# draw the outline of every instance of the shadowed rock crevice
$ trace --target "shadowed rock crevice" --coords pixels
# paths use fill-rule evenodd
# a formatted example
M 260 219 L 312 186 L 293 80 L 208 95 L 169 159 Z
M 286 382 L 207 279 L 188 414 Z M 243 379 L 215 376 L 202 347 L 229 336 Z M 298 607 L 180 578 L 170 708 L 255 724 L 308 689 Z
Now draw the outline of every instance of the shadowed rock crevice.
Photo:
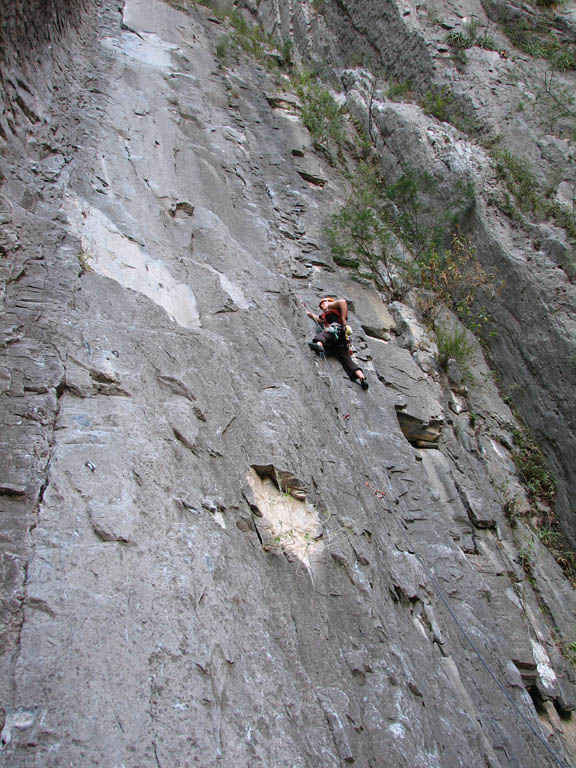
M 323 534 L 323 528 L 318 511 L 306 499 L 306 492 L 304 484 L 289 472 L 278 469 L 272 465 L 253 465 L 247 476 L 247 485 L 243 493 L 255 518 L 253 522 L 264 552 L 281 553 L 291 560 L 297 559 L 309 569 L 314 558 L 324 547 L 320 541 Z
M 406 406 L 397 406 L 396 411 L 400 427 L 404 435 L 408 441 L 417 447 L 422 448 L 436 448 L 441 432 L 443 425 L 443 421 L 430 420 L 426 422 L 406 412 L 402 409 Z

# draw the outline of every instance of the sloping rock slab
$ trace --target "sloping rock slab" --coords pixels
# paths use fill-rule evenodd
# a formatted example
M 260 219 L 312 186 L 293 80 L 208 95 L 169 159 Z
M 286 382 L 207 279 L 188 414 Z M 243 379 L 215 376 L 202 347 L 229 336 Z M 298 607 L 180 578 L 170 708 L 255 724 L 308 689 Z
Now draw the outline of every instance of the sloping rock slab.
M 434 445 L 440 436 L 444 422 L 444 412 L 440 404 L 440 390 L 419 368 L 408 351 L 391 345 L 374 344 L 372 352 L 375 370 L 378 377 L 385 386 L 394 389 L 400 396 L 396 405 L 397 414 L 402 431 L 409 441 L 424 447 L 428 444 Z
M 305 180 L 315 185 L 323 188 L 325 185 L 327 180 L 326 175 L 323 171 L 320 162 L 313 156 L 303 157 L 296 155 L 293 156 L 295 168 L 299 175 Z
M 365 334 L 376 339 L 388 340 L 396 327 L 395 321 L 378 293 L 374 290 L 350 281 L 347 285 L 347 298 L 353 302 L 354 311 L 360 322 Z

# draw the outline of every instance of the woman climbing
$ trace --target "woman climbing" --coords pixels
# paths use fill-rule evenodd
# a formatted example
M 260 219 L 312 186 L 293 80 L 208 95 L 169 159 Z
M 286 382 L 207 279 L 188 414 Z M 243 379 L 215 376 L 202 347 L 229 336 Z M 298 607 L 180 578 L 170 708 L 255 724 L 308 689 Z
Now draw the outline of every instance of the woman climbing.
M 309 343 L 310 348 L 318 354 L 325 353 L 335 356 L 340 362 L 351 380 L 359 383 L 363 389 L 368 389 L 368 383 L 362 370 L 354 361 L 351 356 L 346 335 L 346 326 L 348 314 L 347 303 L 344 299 L 336 299 L 332 297 L 325 297 L 319 303 L 321 314 L 317 315 L 307 310 L 307 315 L 317 323 L 322 326 L 323 330 L 316 334 L 313 341 Z

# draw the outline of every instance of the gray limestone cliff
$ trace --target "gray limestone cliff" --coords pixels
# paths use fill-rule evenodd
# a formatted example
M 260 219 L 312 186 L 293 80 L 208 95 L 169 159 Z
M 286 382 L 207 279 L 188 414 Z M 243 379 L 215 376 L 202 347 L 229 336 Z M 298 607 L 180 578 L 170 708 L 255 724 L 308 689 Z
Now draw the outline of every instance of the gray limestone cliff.
M 303 123 L 297 99 L 264 63 L 240 52 L 225 67 L 218 52 L 231 35 L 230 21 L 200 4 L 152 0 L 44 3 L 2 2 L 0 241 L 1 556 L 0 687 L 2 764 L 21 767 L 74 766 L 278 768 L 516 766 L 535 768 L 576 765 L 575 590 L 531 522 L 533 507 L 513 460 L 517 416 L 499 394 L 482 347 L 472 336 L 474 382 L 465 386 L 456 369 L 439 367 L 437 343 L 412 302 L 389 301 L 368 281 L 335 264 L 324 235 L 325 222 L 349 199 L 349 182 L 316 147 Z M 407 2 L 270 2 L 241 4 L 269 32 L 293 41 L 295 57 L 318 62 L 357 122 L 369 124 L 382 165 L 391 176 L 407 156 L 437 176 L 440 208 L 462 180 L 472 180 L 480 192 L 468 224 L 480 256 L 505 285 L 505 296 L 484 297 L 499 334 L 489 338 L 490 363 L 546 450 L 558 487 L 558 517 L 567 538 L 575 539 L 570 497 L 574 479 L 574 287 L 567 272 L 570 243 L 561 229 L 539 221 L 516 226 L 489 203 L 497 184 L 485 146 L 413 104 L 391 102 L 375 79 L 413 79 L 416 90 L 453 81 L 459 113 L 482 121 L 477 134 L 488 137 L 498 123 L 509 142 L 521 138 L 542 180 L 554 177 L 561 193 L 574 181 L 573 142 L 542 131 L 510 105 L 533 61 L 475 47 L 469 72 L 454 72 L 443 40 L 465 14 L 496 20 L 517 8 L 514 3 L 412 5 Z M 354 352 L 371 385 L 366 392 L 348 379 L 336 360 L 316 357 L 307 346 L 315 328 L 305 314 L 326 294 L 348 299 Z M 573 35 L 573 15 L 567 3 L 557 27 Z M 506 98 L 488 98 L 496 80 Z

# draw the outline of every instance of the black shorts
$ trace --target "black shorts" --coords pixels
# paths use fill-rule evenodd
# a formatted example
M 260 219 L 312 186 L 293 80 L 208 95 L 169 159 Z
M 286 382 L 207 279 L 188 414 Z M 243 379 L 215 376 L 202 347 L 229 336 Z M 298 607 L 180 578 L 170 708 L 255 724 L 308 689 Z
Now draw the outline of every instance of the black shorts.
M 327 354 L 336 357 L 341 363 L 350 379 L 353 380 L 356 378 L 356 372 L 363 369 L 352 359 L 350 351 L 347 344 L 335 343 L 334 338 L 334 334 L 328 331 L 322 331 L 315 336 L 313 342 L 322 342 Z

